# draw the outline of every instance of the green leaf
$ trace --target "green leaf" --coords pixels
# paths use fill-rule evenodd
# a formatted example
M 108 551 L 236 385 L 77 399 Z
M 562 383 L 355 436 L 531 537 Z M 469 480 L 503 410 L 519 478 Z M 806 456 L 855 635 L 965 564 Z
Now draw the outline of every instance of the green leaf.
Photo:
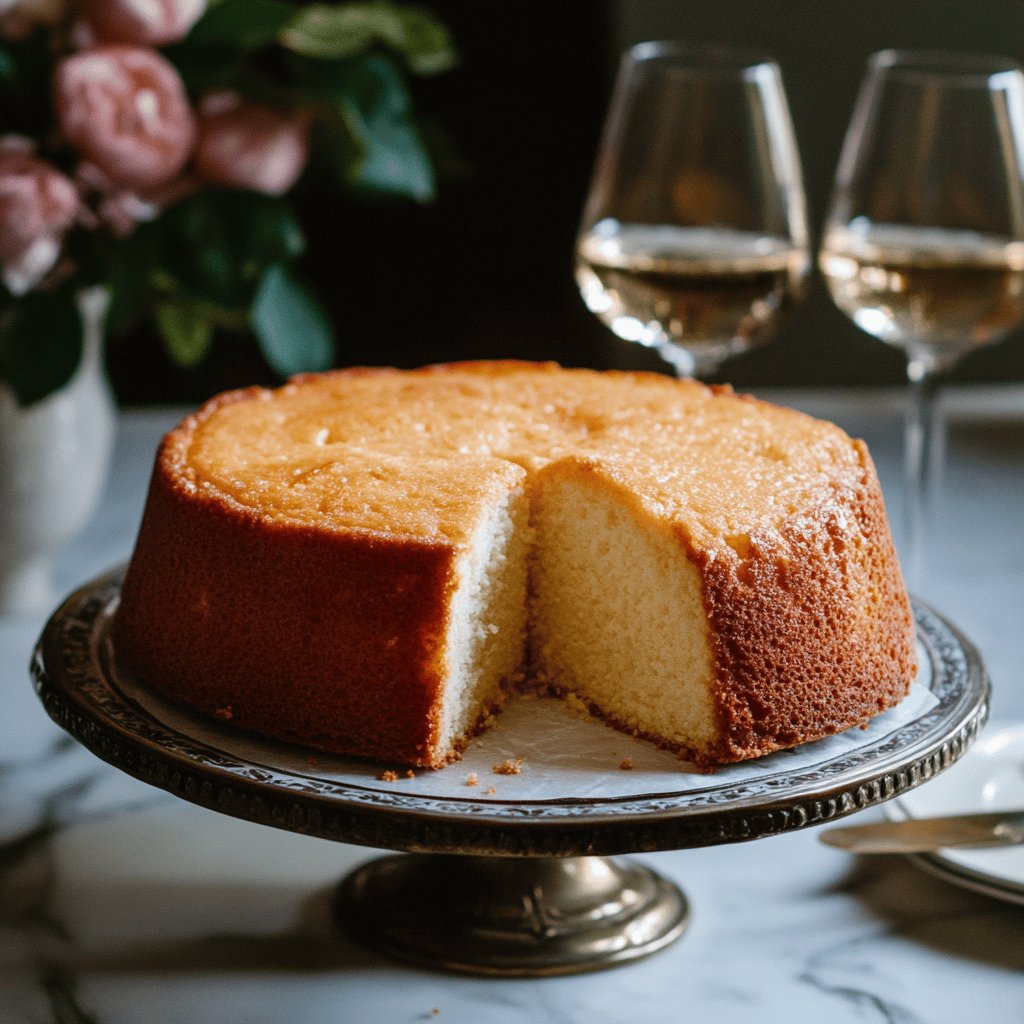
M 193 28 L 185 41 L 185 46 L 224 47 L 239 50 L 259 49 L 273 44 L 284 28 L 296 15 L 296 8 L 283 0 L 222 0 L 210 7 Z
M 327 161 L 333 172 L 343 181 L 354 185 L 358 181 L 360 167 L 365 155 L 365 149 L 362 138 L 354 133 L 338 104 L 332 104 L 328 111 L 321 112 L 312 126 L 313 136 L 313 147 Z M 361 123 L 357 120 L 357 130 L 361 130 Z
M 82 351 L 82 327 L 73 289 L 65 288 L 56 292 L 44 294 L 35 292 L 12 301 L 0 313 L 0 376 L 10 387 L 20 405 L 28 406 L 44 398 L 68 382 L 78 367 Z
M 199 306 L 179 304 L 161 304 L 156 310 L 156 322 L 165 347 L 172 360 L 179 366 L 187 368 L 199 365 L 208 351 L 213 340 L 214 325 Z
M 315 298 L 280 265 L 268 269 L 261 280 L 252 311 L 252 325 L 262 352 L 273 369 L 285 378 L 296 373 L 327 369 L 331 365 L 334 347 L 332 333 L 325 314 Z
M 207 190 L 169 209 L 163 219 L 166 270 L 186 294 L 222 307 L 248 309 L 266 268 L 290 260 L 304 252 L 305 240 L 297 220 L 285 200 L 237 190 Z
M 304 56 L 325 60 L 335 60 L 350 57 L 368 50 L 376 40 L 386 34 L 390 26 L 395 20 L 394 12 L 387 5 L 376 3 L 354 3 L 341 6 L 315 4 L 305 7 L 281 34 L 281 41 L 284 46 Z
M 432 74 L 448 69 L 456 63 L 456 55 L 447 28 L 427 10 L 379 1 L 338 5 L 315 4 L 305 7 L 280 35 L 282 44 L 297 53 L 320 60 L 338 60 L 364 53 L 377 44 L 391 48 L 408 62 L 411 70 L 424 74 Z
M 307 84 L 310 91 L 331 103 L 344 124 L 345 134 L 340 141 L 348 157 L 356 156 L 350 179 L 353 184 L 371 191 L 406 196 L 424 202 L 434 198 L 436 185 L 434 170 L 427 150 L 411 119 L 411 103 L 402 76 L 390 61 L 380 56 L 363 56 L 339 65 L 324 68 L 309 77 Z
M 367 144 L 364 157 L 359 167 L 357 184 L 374 191 L 406 196 L 421 202 L 428 202 L 435 197 L 435 179 L 430 159 L 415 129 L 410 125 L 391 124 L 377 126 Z
M 413 72 L 423 75 L 431 75 L 446 71 L 458 64 L 458 56 L 446 27 L 429 10 L 413 7 L 402 7 L 398 12 L 401 28 L 398 38 L 389 40 L 390 44 L 404 56 Z

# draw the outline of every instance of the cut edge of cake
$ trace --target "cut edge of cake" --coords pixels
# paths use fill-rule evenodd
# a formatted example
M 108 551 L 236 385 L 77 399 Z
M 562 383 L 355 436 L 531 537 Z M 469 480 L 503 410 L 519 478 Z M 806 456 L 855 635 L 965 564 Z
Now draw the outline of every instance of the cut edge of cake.
M 521 483 L 513 486 L 485 510 L 472 537 L 455 562 L 456 585 L 449 607 L 446 642 L 442 662 L 445 674 L 437 720 L 436 737 L 429 755 L 430 766 L 437 767 L 457 758 L 469 738 L 488 726 L 522 672 L 526 646 L 528 573 L 532 540 L 528 493 Z
M 592 711 L 623 730 L 697 758 L 719 740 L 713 693 L 715 676 L 699 573 L 675 534 L 647 518 L 632 499 L 586 460 L 564 459 L 549 465 L 536 480 L 533 523 L 537 536 L 531 592 L 533 633 L 532 654 L 537 673 L 558 691 L 575 693 Z

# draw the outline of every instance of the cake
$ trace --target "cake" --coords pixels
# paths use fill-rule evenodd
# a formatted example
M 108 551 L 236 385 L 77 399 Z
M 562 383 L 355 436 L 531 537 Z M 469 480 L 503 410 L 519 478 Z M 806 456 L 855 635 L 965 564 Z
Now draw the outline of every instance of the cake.
M 415 370 L 357 369 L 298 377 L 276 390 L 253 388 L 218 395 L 168 434 L 158 453 L 144 515 L 114 621 L 115 648 L 130 672 L 171 699 L 255 733 L 320 749 L 414 766 L 439 767 L 453 760 L 510 695 L 533 686 L 568 695 L 614 725 L 706 766 L 748 759 L 861 725 L 905 696 L 915 672 L 913 621 L 869 452 L 834 425 L 719 388 L 652 374 L 580 370 L 512 361 L 452 364 Z

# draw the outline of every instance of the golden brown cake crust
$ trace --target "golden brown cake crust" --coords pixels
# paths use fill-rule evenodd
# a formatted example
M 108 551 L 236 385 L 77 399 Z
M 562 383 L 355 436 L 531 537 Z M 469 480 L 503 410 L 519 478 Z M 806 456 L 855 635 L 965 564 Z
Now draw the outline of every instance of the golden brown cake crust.
M 242 401 L 260 392 L 250 389 L 218 397 L 167 436 L 159 453 L 133 559 L 125 579 L 114 635 L 122 658 L 172 698 L 256 732 L 340 752 L 420 764 L 443 764 L 445 754 L 435 749 L 446 601 L 452 587 L 452 546 L 394 538 L 325 533 L 304 525 L 265 522 L 253 511 L 230 504 L 187 483 L 185 471 L 189 441 L 197 424 L 227 403 Z
M 873 466 L 865 447 L 828 424 L 698 384 L 647 374 L 561 370 L 557 365 L 508 362 L 442 365 L 414 371 L 360 368 L 297 378 L 276 393 L 253 387 L 215 397 L 166 436 L 158 455 L 147 504 L 114 626 L 116 644 L 128 667 L 172 698 L 252 731 L 338 752 L 437 768 L 453 755 L 438 746 L 449 603 L 456 584 L 456 565 L 474 508 L 494 489 L 515 487 L 532 465 L 573 452 L 636 493 L 637 507 L 659 516 L 700 572 L 716 679 L 714 699 L 723 738 L 713 749 L 693 753 L 702 764 L 746 759 L 860 724 L 905 696 L 914 672 L 913 625 Z M 500 401 L 479 411 L 479 449 L 462 456 L 473 468 L 459 476 L 436 524 L 403 516 L 400 532 L 325 524 L 324 517 L 262 507 L 259 498 L 285 472 L 273 462 L 208 479 L 197 443 L 212 420 L 220 423 L 241 403 L 264 403 L 267 412 L 281 394 L 299 400 L 306 390 L 339 393 L 378 381 L 393 389 L 441 381 L 449 404 L 500 381 L 535 390 L 560 440 L 511 440 L 501 433 Z M 685 475 L 684 453 L 714 426 L 721 402 L 763 455 L 749 489 L 725 460 L 720 463 L 727 486 Z M 787 498 L 795 507 L 763 529 L 744 530 L 752 498 L 786 476 L 771 439 L 790 430 L 812 434 L 809 482 Z M 633 455 L 635 438 L 643 437 L 645 403 L 674 402 L 677 395 L 687 408 L 658 434 L 657 466 L 679 471 L 679 478 L 648 473 Z M 609 408 L 578 399 L 568 383 L 613 397 Z M 695 511 L 679 511 L 673 488 L 694 488 Z M 448 453 L 461 452 L 459 432 L 436 440 Z
M 691 555 L 702 568 L 704 597 L 719 685 L 716 700 L 723 741 L 699 759 L 711 763 L 741 760 L 839 732 L 898 703 L 907 693 L 915 671 L 912 616 L 891 539 L 873 463 L 863 442 L 855 442 L 862 460 L 863 476 L 854 493 L 837 495 L 837 500 L 784 526 L 775 537 L 751 536 L 749 550 L 710 558 L 705 550 Z

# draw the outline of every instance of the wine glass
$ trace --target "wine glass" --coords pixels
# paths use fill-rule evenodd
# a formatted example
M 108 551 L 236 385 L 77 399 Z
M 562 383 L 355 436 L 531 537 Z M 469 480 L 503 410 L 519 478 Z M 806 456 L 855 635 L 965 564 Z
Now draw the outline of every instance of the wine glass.
M 647 41 L 632 48 L 622 58 L 576 243 L 576 278 L 586 305 L 621 339 L 654 348 L 683 377 L 713 374 L 726 358 L 765 343 L 798 297 L 809 266 L 805 201 L 798 153 L 779 68 L 772 60 L 726 49 Z
M 1016 63 L 990 56 L 889 50 L 872 55 L 842 150 L 820 255 L 820 266 L 836 305 L 865 332 L 906 352 L 910 394 L 905 432 L 905 539 L 908 576 L 915 587 L 922 581 L 926 523 L 941 475 L 944 447 L 944 422 L 936 391 L 943 374 L 968 352 L 1001 339 L 1024 321 L 1024 188 L 1021 181 L 1024 152 L 1024 77 Z

